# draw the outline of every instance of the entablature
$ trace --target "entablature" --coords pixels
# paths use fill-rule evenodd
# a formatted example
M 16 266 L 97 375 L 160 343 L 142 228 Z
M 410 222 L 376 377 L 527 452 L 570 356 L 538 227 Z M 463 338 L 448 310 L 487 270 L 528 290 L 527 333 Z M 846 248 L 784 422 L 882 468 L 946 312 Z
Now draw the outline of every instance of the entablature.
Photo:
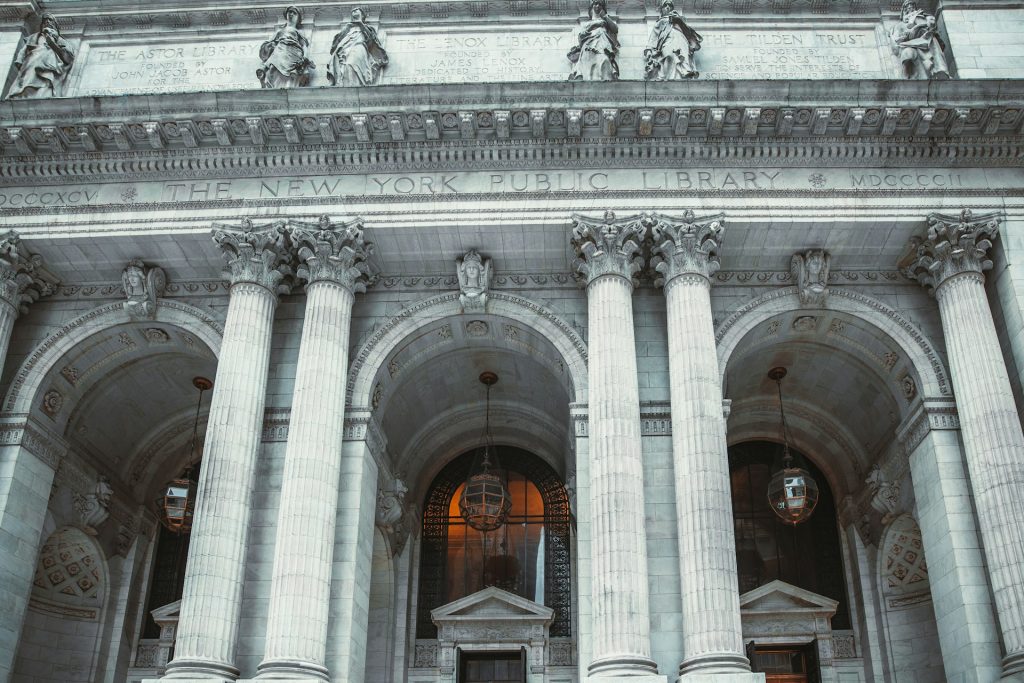
M 296 165 L 379 170 L 442 167 L 451 163 L 499 169 L 550 163 L 639 166 L 653 159 L 747 160 L 767 165 L 813 163 L 831 159 L 843 165 L 865 165 L 882 158 L 935 159 L 946 165 L 999 166 L 1018 162 L 1024 137 L 1024 79 L 957 81 L 837 81 L 824 88 L 820 81 L 769 81 L 467 84 L 384 86 L 367 88 L 242 91 L 197 94 L 184 98 L 177 94 L 5 101 L 0 104 L 0 144 L 3 150 L 2 174 L 5 178 L 142 173 L 201 175 L 209 168 L 220 174 L 231 168 L 242 176 L 255 167 L 263 174 L 277 165 L 294 172 Z

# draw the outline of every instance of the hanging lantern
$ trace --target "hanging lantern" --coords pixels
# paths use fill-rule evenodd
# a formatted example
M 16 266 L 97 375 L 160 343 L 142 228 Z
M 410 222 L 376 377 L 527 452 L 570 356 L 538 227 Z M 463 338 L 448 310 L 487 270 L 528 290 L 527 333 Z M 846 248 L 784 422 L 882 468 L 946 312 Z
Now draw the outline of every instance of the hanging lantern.
M 172 479 L 165 484 L 160 495 L 156 500 L 157 513 L 161 522 L 167 529 L 176 534 L 187 534 L 191 531 L 197 489 L 198 485 L 193 475 L 198 431 L 198 425 L 203 393 L 212 388 L 213 384 L 209 379 L 202 377 L 194 377 L 193 384 L 199 392 L 190 449 L 190 458 L 182 476 Z
M 773 475 L 768 485 L 768 498 L 772 508 L 778 517 L 784 522 L 795 526 L 809 519 L 813 513 L 819 497 L 819 490 L 816 482 L 807 470 L 793 466 L 788 440 L 788 427 L 786 422 L 782 398 L 781 381 L 787 374 L 786 368 L 778 367 L 771 370 L 767 376 L 777 383 L 778 389 L 782 432 L 784 445 L 783 468 Z
M 497 465 L 491 460 L 493 448 L 491 441 L 489 426 L 489 404 L 490 388 L 499 380 L 494 372 L 483 372 L 478 379 L 487 387 L 485 427 L 479 467 L 474 465 L 464 486 L 459 502 L 460 514 L 469 526 L 483 532 L 493 531 L 504 525 L 512 506 L 511 497 L 501 477 L 492 470 Z

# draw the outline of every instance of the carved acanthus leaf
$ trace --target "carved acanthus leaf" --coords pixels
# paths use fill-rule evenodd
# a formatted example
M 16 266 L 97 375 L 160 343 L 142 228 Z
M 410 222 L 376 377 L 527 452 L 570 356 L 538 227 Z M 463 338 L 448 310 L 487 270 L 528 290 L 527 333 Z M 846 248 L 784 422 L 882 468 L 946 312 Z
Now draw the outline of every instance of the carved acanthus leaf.
M 720 269 L 719 251 L 724 233 L 724 217 L 720 214 L 696 219 L 693 211 L 687 210 L 682 218 L 659 214 L 645 214 L 643 221 L 650 228 L 655 256 L 651 263 L 659 275 L 655 282 L 656 286 L 666 285 L 675 277 L 685 274 L 694 274 L 709 278 Z
M 241 226 L 215 225 L 212 234 L 213 240 L 218 244 L 227 263 L 225 276 L 233 285 L 245 282 L 257 284 L 276 294 L 287 294 L 291 288 L 290 277 L 292 273 L 290 253 L 287 248 L 284 223 L 280 221 L 255 227 L 250 219 L 243 219 Z
M 992 268 L 993 263 L 988 257 L 988 252 L 998 235 L 1001 218 L 996 212 L 975 216 L 970 209 L 964 208 L 958 216 L 935 213 L 928 215 L 928 231 L 924 238 L 916 237 L 911 240 L 910 248 L 901 270 L 906 277 L 917 280 L 933 294 L 947 279 L 960 274 L 973 272 L 979 274 Z
M 578 257 L 573 261 L 573 271 L 581 274 L 588 283 L 601 276 L 611 274 L 624 277 L 637 284 L 635 276 L 642 268 L 643 259 L 639 252 L 647 230 L 640 215 L 617 220 L 613 212 L 607 211 L 602 219 L 573 214 L 572 219 L 572 245 Z
M 18 233 L 12 230 L 0 238 L 0 297 L 22 313 L 27 313 L 29 305 L 41 297 L 53 294 L 59 285 L 59 280 L 43 267 L 42 257 L 37 254 L 30 254 L 25 250 Z
M 298 250 L 299 264 L 297 272 L 298 278 L 310 283 L 321 281 L 328 281 L 338 283 L 353 292 L 365 292 L 369 277 L 369 267 L 366 260 L 373 253 L 373 244 L 365 240 L 362 219 L 357 218 L 350 222 L 337 224 L 331 222 L 329 216 L 322 216 L 316 225 L 294 221 L 289 224 L 291 238 Z

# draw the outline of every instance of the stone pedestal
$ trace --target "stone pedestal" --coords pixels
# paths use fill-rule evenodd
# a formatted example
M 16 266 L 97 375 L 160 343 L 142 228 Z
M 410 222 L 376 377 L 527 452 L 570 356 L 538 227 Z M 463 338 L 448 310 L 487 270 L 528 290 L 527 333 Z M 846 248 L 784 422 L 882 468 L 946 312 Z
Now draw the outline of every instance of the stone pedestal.
M 725 426 L 710 297 L 710 277 L 719 267 L 717 254 L 724 229 L 720 217 L 711 217 L 698 222 L 690 211 L 684 217 L 648 216 L 654 241 L 655 267 L 666 290 L 672 431 L 682 596 L 683 646 L 684 657 L 679 668 L 681 676 L 695 676 L 741 674 L 749 675 L 750 668 L 743 645 Z
M 263 418 L 273 318 L 287 263 L 282 225 L 255 228 L 247 221 L 242 229 L 216 228 L 213 237 L 223 251 L 230 270 L 231 285 L 229 306 L 208 423 L 186 573 L 174 659 L 169 664 L 164 679 L 234 680 L 238 674 L 234 660 L 240 613 L 253 484 Z
M 992 267 L 987 254 L 998 234 L 999 220 L 995 215 L 975 216 L 967 209 L 958 216 L 933 214 L 928 217 L 929 229 L 925 238 L 915 240 L 904 272 L 934 292 L 938 301 L 949 362 L 964 439 L 965 454 L 1001 633 L 1006 653 L 1002 665 L 1004 679 L 1024 680 L 1024 524 L 1024 437 L 984 287 L 983 271 Z
M 372 245 L 364 243 L 361 225 L 335 226 L 324 220 L 319 226 L 294 227 L 291 234 L 303 265 L 298 275 L 307 280 L 305 317 L 298 359 L 283 476 L 274 557 L 265 656 L 259 667 L 259 678 L 282 678 L 323 681 L 329 679 L 325 662 L 332 563 L 343 439 L 351 313 L 355 291 L 365 291 L 366 259 Z M 364 502 L 373 507 L 374 498 Z
M 587 280 L 589 354 L 589 407 L 590 489 L 593 623 L 591 676 L 603 680 L 641 676 L 664 682 L 650 656 L 650 628 L 640 415 L 632 302 L 633 276 L 640 268 L 641 257 L 637 255 L 645 230 L 638 217 L 617 221 L 609 211 L 603 220 L 574 216 L 573 245 L 578 255 L 575 267 Z

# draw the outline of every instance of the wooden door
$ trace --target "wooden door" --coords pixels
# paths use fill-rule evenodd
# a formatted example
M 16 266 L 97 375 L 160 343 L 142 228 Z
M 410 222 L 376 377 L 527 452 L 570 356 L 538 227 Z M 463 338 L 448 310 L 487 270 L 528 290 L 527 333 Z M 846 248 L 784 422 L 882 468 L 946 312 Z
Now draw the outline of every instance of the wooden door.
M 460 668 L 459 683 L 525 683 L 525 676 L 526 670 L 524 656 L 524 650 L 520 652 L 507 652 L 485 653 L 463 652 L 460 658 Z

